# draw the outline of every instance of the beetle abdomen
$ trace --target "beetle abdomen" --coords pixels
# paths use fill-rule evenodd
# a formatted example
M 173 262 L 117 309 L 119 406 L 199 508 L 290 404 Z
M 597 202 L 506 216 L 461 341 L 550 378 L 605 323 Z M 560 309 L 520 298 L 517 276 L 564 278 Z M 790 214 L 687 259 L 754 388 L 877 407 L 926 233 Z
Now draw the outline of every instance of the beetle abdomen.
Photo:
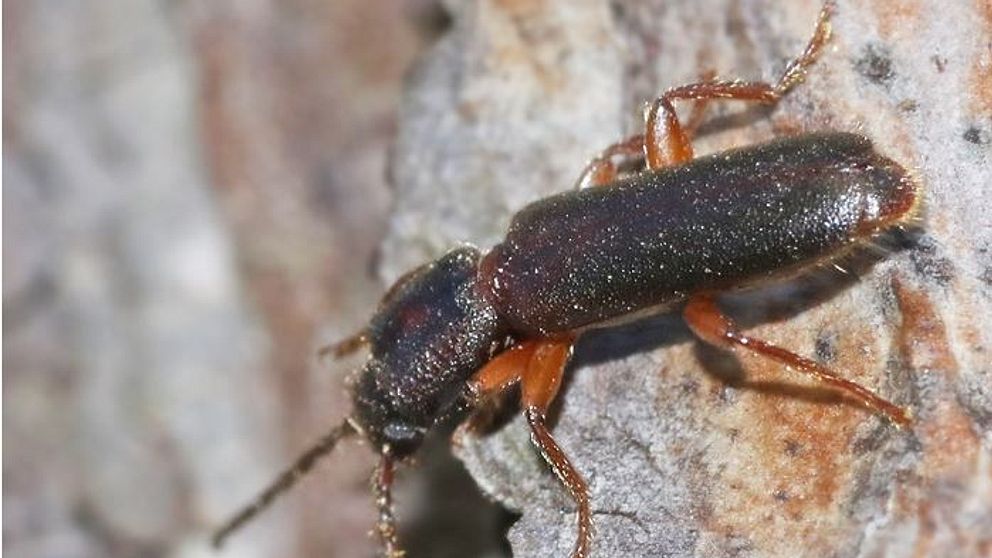
M 568 192 L 533 203 L 515 216 L 506 239 L 485 258 L 481 272 L 499 314 L 519 332 L 546 334 L 568 331 L 681 299 L 690 293 L 752 283 L 838 253 L 854 242 L 904 217 L 915 205 L 916 189 L 901 166 L 875 152 L 867 138 L 850 134 L 832 133 L 799 136 L 701 158 L 681 166 L 639 174 L 605 187 Z

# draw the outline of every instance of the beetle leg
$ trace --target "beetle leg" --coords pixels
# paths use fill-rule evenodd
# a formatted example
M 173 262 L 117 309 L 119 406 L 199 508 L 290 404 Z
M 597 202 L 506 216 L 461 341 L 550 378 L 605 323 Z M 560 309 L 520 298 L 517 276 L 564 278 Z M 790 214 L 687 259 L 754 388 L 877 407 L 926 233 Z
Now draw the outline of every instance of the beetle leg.
M 813 64 L 830 35 L 829 19 L 834 7 L 832 0 L 823 5 L 814 31 L 803 52 L 788 64 L 782 75 L 776 83 L 738 81 L 703 81 L 670 89 L 652 103 L 647 114 L 645 137 L 645 154 L 648 168 L 655 169 L 686 162 L 694 157 L 688 131 L 679 121 L 673 105 L 674 100 L 686 100 L 731 99 L 772 104 L 778 101 L 782 96 L 803 79 L 809 66 Z
M 468 380 L 466 387 L 466 398 L 470 404 L 475 405 L 485 396 L 502 392 L 519 381 L 539 344 L 535 341 L 527 341 L 518 344 L 501 353 L 491 360 Z
M 574 339 L 568 338 L 561 340 L 548 340 L 539 342 L 521 380 L 521 401 L 531 432 L 531 440 L 576 504 L 578 519 L 578 536 L 572 552 L 572 558 L 584 558 L 588 556 L 592 533 L 592 527 L 589 492 L 587 484 L 555 440 L 546 425 L 546 414 L 560 387 L 564 370 L 571 353 Z
M 683 126 L 684 131 L 690 140 L 695 136 L 698 129 L 704 120 L 711 99 L 707 98 L 694 100 L 694 102 L 688 120 Z M 715 70 L 706 70 L 701 76 L 700 82 L 711 82 L 716 80 L 717 74 Z M 647 155 L 642 152 L 642 156 Z
M 578 521 L 578 536 L 571 558 L 583 558 L 587 557 L 592 534 L 591 512 L 587 485 L 548 430 L 546 424 L 546 412 L 559 391 L 565 367 L 571 354 L 574 337 L 556 340 L 526 341 L 518 344 L 494 358 L 467 382 L 467 399 L 475 404 L 486 395 L 500 392 L 518 382 L 522 384 L 521 401 L 531 432 L 532 441 L 577 505 Z
M 642 157 L 644 152 L 644 135 L 638 134 L 611 145 L 605 149 L 596 157 L 589 162 L 581 174 L 576 184 L 576 190 L 594 186 L 602 186 L 612 183 L 617 177 L 618 166 L 614 161 L 615 157 L 621 156 L 626 160 L 631 160 Z
M 847 393 L 875 412 L 885 415 L 889 420 L 901 427 L 908 426 L 911 422 L 909 411 L 880 397 L 868 389 L 855 382 L 839 377 L 829 369 L 816 362 L 756 338 L 750 337 L 740 332 L 732 320 L 721 312 L 710 295 L 696 295 L 691 297 L 683 312 L 686 322 L 697 337 L 710 344 L 724 348 L 741 347 L 785 364 L 788 368 L 798 371 Z
M 383 545 L 384 558 L 402 558 L 406 553 L 399 547 L 392 497 L 392 487 L 395 475 L 395 460 L 391 453 L 389 445 L 383 447 L 379 463 L 373 473 L 372 483 L 375 500 L 379 515 L 376 525 L 376 531 Z
M 589 187 L 609 185 L 616 180 L 618 172 L 618 164 L 613 161 L 617 157 L 622 157 L 622 164 L 639 159 L 645 159 L 645 138 L 644 134 L 637 134 L 609 146 L 587 164 L 576 183 L 575 189 L 583 189 Z M 701 99 L 694 103 L 689 119 L 684 128 L 688 136 L 692 137 L 702 121 L 709 99 Z M 715 76 L 715 72 L 707 71 L 701 76 L 704 81 L 712 80 Z

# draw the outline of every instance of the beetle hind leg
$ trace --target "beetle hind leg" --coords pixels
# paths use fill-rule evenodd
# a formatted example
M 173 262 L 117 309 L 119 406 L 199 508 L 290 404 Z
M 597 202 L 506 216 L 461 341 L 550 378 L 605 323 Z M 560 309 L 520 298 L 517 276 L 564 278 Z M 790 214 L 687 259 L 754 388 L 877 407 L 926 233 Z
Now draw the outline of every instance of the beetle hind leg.
M 705 295 L 696 295 L 690 299 L 683 313 L 685 320 L 695 335 L 705 342 L 721 348 L 732 348 L 739 347 L 783 363 L 790 369 L 797 371 L 838 389 L 851 396 L 873 411 L 885 416 L 892 422 L 901 427 L 906 427 L 912 422 L 909 411 L 882 398 L 860 384 L 840 377 L 830 370 L 818 363 L 766 342 L 741 333 L 731 319 L 722 313 L 711 296 Z
M 673 103 L 677 100 L 694 100 L 698 103 L 714 99 L 728 99 L 773 104 L 803 79 L 808 68 L 814 63 L 830 36 L 830 25 L 829 20 L 834 8 L 833 1 L 828 1 L 823 5 L 814 31 L 802 53 L 790 62 L 776 83 L 742 81 L 738 80 L 726 81 L 708 80 L 672 88 L 667 91 L 650 105 L 647 115 L 644 138 L 645 152 L 648 168 L 655 169 L 687 162 L 694 157 L 689 130 L 680 122 Z
M 828 0 L 822 7 L 813 33 L 801 54 L 790 62 L 775 83 L 734 80 L 728 81 L 715 80 L 715 72 L 704 72 L 701 81 L 669 89 L 660 97 L 650 104 L 647 112 L 644 133 L 631 136 L 608 147 L 588 163 L 576 183 L 576 188 L 607 185 L 616 179 L 618 173 L 617 156 L 625 162 L 644 158 L 649 169 L 657 169 L 691 161 L 695 155 L 690 140 L 700 124 L 709 101 L 717 99 L 728 99 L 773 104 L 804 78 L 807 70 L 814 63 L 830 36 L 830 17 L 834 10 L 834 1 Z M 686 124 L 681 123 L 673 105 L 675 100 L 691 100 L 696 101 Z
M 621 166 L 638 162 L 643 165 L 646 153 L 645 134 L 637 134 L 609 146 L 603 150 L 586 165 L 575 185 L 576 189 L 608 185 L 616 180 Z M 692 137 L 704 119 L 706 108 L 710 99 L 699 99 L 694 104 L 688 121 L 684 128 L 687 137 Z M 708 81 L 713 80 L 716 75 L 714 71 L 703 72 L 702 81 Z M 619 159 L 620 163 L 615 162 Z

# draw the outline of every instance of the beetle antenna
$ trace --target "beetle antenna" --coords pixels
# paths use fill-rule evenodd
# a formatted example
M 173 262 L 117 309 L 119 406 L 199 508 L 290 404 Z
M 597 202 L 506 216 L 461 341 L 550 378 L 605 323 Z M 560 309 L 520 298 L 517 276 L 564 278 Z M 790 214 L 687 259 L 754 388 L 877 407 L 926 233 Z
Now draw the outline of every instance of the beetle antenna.
M 298 457 L 292 466 L 283 471 L 270 485 L 249 504 L 244 507 L 215 532 L 211 539 L 213 547 L 219 549 L 228 537 L 266 508 L 281 494 L 289 489 L 303 476 L 310 471 L 318 460 L 331 452 L 335 447 L 338 441 L 358 432 L 349 417 L 336 426 Z
M 346 356 L 356 351 L 367 344 L 369 341 L 368 335 L 364 329 L 340 341 L 321 347 L 318 351 L 318 358 L 323 359 L 329 356 L 338 359 Z

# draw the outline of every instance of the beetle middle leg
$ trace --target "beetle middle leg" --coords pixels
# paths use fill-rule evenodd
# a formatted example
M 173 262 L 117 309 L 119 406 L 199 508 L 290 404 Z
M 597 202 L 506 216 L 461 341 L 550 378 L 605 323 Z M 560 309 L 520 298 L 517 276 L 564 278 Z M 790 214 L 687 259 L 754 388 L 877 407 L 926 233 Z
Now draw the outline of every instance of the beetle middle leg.
M 619 166 L 614 160 L 620 156 L 622 164 L 639 160 L 643 162 L 645 155 L 645 134 L 637 134 L 609 146 L 603 150 L 587 164 L 576 183 L 576 189 L 607 185 L 611 183 L 617 178 Z M 703 120 L 709 99 L 700 99 L 695 102 L 687 123 L 683 128 L 688 138 L 692 137 Z M 703 81 L 712 81 L 715 77 L 715 71 L 707 71 L 702 74 Z
M 780 362 L 793 369 L 839 389 L 852 396 L 873 411 L 883 414 L 900 427 L 908 426 L 911 422 L 910 414 L 907 410 L 884 399 L 857 383 L 837 376 L 834 372 L 816 362 L 764 341 L 741 333 L 731 319 L 722 313 L 710 295 L 696 295 L 691 297 L 683 312 L 684 318 L 694 334 L 702 340 L 717 347 L 726 348 L 740 347 Z
M 617 157 L 622 157 L 626 160 L 635 160 L 643 157 L 644 141 L 644 134 L 638 134 L 609 146 L 587 164 L 576 183 L 576 189 L 582 189 L 588 187 L 608 185 L 616 179 L 618 172 L 618 165 L 613 161 Z

